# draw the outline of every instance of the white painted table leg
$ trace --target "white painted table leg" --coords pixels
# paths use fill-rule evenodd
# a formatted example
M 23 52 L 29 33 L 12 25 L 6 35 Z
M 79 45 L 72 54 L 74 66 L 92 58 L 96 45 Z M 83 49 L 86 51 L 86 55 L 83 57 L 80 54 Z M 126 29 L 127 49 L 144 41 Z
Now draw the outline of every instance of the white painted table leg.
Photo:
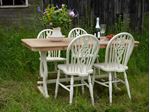
M 49 97 L 47 87 L 47 80 L 48 72 L 47 67 L 46 56 L 46 52 L 41 52 L 41 56 L 40 65 L 40 75 L 43 79 L 42 84 L 41 86 L 38 86 L 38 88 L 40 91 L 44 96 L 45 97 Z

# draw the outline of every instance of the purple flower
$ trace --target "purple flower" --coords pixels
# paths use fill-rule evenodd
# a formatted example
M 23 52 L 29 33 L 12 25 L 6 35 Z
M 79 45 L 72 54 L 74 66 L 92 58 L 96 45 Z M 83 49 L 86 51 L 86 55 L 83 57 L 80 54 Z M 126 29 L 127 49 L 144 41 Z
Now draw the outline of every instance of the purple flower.
M 73 10 L 69 10 L 69 14 L 71 17 L 75 17 L 75 14 Z
M 77 15 L 74 10 L 73 8 L 73 10 L 69 10 L 69 15 L 72 17 L 76 17 L 80 14 L 77 13 Z
M 59 9 L 59 7 L 60 6 L 56 5 L 56 8 Z
M 47 3 L 47 0 L 44 0 L 45 3 Z
M 46 12 L 46 9 L 45 8 L 43 14 L 47 13 Z
M 42 12 L 40 6 L 37 7 L 37 12 L 41 13 Z

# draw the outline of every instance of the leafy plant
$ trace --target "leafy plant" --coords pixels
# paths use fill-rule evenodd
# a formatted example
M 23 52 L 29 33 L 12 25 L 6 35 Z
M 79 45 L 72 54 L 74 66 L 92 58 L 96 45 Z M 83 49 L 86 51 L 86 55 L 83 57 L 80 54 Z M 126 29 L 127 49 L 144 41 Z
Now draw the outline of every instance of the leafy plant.
M 68 11 L 66 6 L 64 5 L 62 5 L 62 8 L 58 9 L 56 7 L 52 6 L 51 7 L 49 6 L 46 8 L 44 14 L 43 12 L 42 21 L 43 21 L 45 25 L 50 25 L 52 27 L 61 27 L 68 28 L 71 24 L 71 18 L 69 14 L 69 11 Z
M 114 29 L 115 31 L 113 32 L 117 33 L 124 32 L 128 32 L 130 28 L 129 27 L 129 21 L 130 20 L 126 19 L 123 20 L 121 15 L 120 15 L 117 20 L 115 24 Z

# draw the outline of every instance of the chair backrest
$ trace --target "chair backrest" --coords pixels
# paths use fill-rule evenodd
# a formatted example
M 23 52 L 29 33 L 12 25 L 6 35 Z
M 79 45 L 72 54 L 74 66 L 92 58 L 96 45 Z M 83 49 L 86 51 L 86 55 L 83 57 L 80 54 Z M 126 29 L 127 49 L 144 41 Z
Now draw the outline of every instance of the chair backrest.
M 94 36 L 90 34 L 84 34 L 82 35 L 81 35 L 73 39 L 69 45 L 67 49 L 67 50 L 66 54 L 68 67 L 67 67 L 70 72 L 74 72 L 85 75 L 86 74 L 88 70 L 92 69 L 92 67 L 96 58 L 97 54 L 99 50 L 99 45 L 100 47 L 98 39 Z
M 87 34 L 87 33 L 84 29 L 80 28 L 74 28 L 69 32 L 68 37 L 69 38 L 74 38 L 79 36 L 83 34 Z
M 53 30 L 51 29 L 45 29 L 41 31 L 40 31 L 37 37 L 37 39 L 45 39 L 50 37 L 51 34 L 52 36 Z
M 37 37 L 37 39 L 44 39 L 51 38 L 51 36 L 53 32 L 53 30 L 51 29 L 45 29 L 41 31 L 40 31 Z M 48 51 L 48 52 L 47 56 L 50 57 L 60 57 L 60 50 L 54 50 L 52 51 Z M 40 51 L 39 54 L 41 55 Z
M 132 35 L 126 32 L 121 32 L 123 33 L 120 33 L 114 36 L 109 42 L 106 49 L 105 62 L 108 63 L 116 63 L 120 64 L 127 65 L 129 59 L 133 50 L 134 46 L 134 39 Z

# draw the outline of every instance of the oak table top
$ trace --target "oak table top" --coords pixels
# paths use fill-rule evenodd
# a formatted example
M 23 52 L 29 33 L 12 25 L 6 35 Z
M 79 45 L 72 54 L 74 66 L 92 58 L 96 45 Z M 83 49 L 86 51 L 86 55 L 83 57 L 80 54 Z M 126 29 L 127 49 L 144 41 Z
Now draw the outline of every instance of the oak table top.
M 55 42 L 57 41 L 52 41 L 48 39 L 41 39 L 32 38 L 28 39 L 21 39 L 22 44 L 33 51 L 42 51 L 57 50 L 66 50 L 66 49 L 68 46 L 70 42 L 67 38 L 65 38 L 61 41 Z M 108 42 L 110 41 L 104 37 L 103 38 L 99 40 L 100 44 L 100 48 L 104 48 L 106 47 Z M 138 41 L 135 41 L 135 45 L 136 47 L 139 43 Z

